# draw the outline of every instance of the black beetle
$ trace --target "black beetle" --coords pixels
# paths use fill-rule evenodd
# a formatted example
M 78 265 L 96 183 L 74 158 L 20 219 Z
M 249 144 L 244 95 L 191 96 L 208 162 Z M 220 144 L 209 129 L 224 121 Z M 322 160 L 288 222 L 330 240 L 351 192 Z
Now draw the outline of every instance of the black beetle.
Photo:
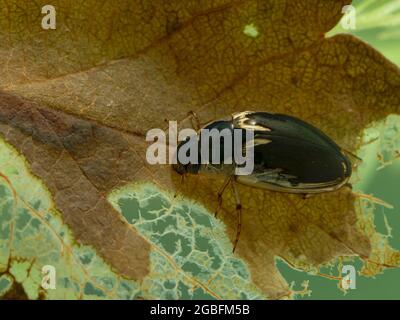
M 248 175 L 234 175 L 235 163 L 225 165 L 223 152 L 221 155 L 221 164 L 216 165 L 201 162 L 184 164 L 178 161 L 174 168 L 179 174 L 202 174 L 217 173 L 227 177 L 218 195 L 218 205 L 216 215 L 222 204 L 222 193 L 231 182 L 237 205 L 238 221 L 237 234 L 233 249 L 235 250 L 239 237 L 241 228 L 241 206 L 238 193 L 235 186 L 235 182 L 279 192 L 296 193 L 306 195 L 321 193 L 337 190 L 347 184 L 352 172 L 352 165 L 345 153 L 349 153 L 340 147 L 330 138 L 320 130 L 306 122 L 290 115 L 246 111 L 233 114 L 229 120 L 219 120 L 211 122 L 202 128 L 222 130 L 227 129 L 232 130 L 236 129 L 253 130 L 254 134 L 253 148 L 254 152 L 254 171 Z M 189 141 L 186 139 L 178 145 L 177 151 Z

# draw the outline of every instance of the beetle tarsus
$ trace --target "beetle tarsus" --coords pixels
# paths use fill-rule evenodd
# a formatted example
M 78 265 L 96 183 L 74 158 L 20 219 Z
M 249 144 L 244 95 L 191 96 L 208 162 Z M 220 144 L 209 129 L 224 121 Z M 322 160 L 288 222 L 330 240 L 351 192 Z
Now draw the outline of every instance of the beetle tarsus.
M 238 204 L 237 204 L 236 208 L 238 219 L 237 230 L 236 234 L 236 238 L 234 244 L 232 253 L 234 253 L 236 249 L 240 236 L 241 230 L 241 217 L 242 207 L 240 203 Z
M 233 247 L 233 253 L 235 252 L 239 239 L 241 231 L 241 223 L 242 207 L 237 189 L 236 188 L 235 181 L 232 181 L 232 187 L 236 202 L 236 210 L 238 219 L 236 236 Z
M 218 204 L 217 208 L 215 212 L 215 218 L 216 218 L 218 213 L 221 208 L 222 204 L 222 194 L 220 193 L 218 193 Z
M 198 115 L 193 111 L 189 111 L 188 113 L 188 117 L 189 116 L 192 123 L 192 125 L 196 131 L 200 130 L 201 129 L 201 125 Z M 195 120 L 195 124 L 194 125 L 193 120 Z
M 215 217 L 217 217 L 217 215 L 222 206 L 222 196 L 226 188 L 230 182 L 231 181 L 231 177 L 229 176 L 225 181 L 221 189 L 218 193 L 218 206 L 215 212 Z

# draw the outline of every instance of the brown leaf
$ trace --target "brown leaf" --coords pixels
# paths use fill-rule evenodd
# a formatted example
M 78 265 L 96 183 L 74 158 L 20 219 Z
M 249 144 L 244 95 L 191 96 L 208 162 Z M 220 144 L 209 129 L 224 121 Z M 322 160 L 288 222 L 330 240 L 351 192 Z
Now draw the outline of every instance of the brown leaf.
M 63 214 L 64 220 L 72 229 L 76 237 L 84 243 L 94 246 L 115 269 L 122 275 L 137 280 L 142 279 L 148 272 L 148 251 L 150 246 L 147 241 L 133 231 L 108 202 L 106 198 L 107 191 L 132 179 L 142 168 L 141 161 L 136 152 L 137 138 L 125 135 L 120 132 L 46 108 L 39 108 L 34 103 L 26 102 L 4 93 L 0 93 L 0 120 L 2 124 L 0 130 L 6 140 L 13 144 L 29 161 L 32 172 L 43 180 L 54 197 L 57 206 Z M 132 167 L 132 162 L 139 165 Z

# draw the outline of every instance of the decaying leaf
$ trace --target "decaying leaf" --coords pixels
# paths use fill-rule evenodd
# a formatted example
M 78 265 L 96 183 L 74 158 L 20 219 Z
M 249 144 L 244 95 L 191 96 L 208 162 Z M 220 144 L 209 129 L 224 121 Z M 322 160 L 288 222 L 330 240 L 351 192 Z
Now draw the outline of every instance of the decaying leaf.
M 40 298 L 53 299 L 194 299 L 198 298 L 217 299 L 249 299 L 262 298 L 262 293 L 252 282 L 247 266 L 225 248 L 230 246 L 229 239 L 225 236 L 223 224 L 210 217 L 204 209 L 195 206 L 191 203 L 168 203 L 167 197 L 162 197 L 149 186 L 139 189 L 127 195 L 118 191 L 113 192 L 111 202 L 117 209 L 121 208 L 122 213 L 127 221 L 131 223 L 152 243 L 149 259 L 150 268 L 145 278 L 140 281 L 130 280 L 117 272 L 113 272 L 93 248 L 79 244 L 75 241 L 70 229 L 63 222 L 50 193 L 40 181 L 30 173 L 26 161 L 7 143 L 0 141 L 0 165 L 2 174 L 0 178 L 0 220 L 1 224 L 0 249 L 0 297 L 7 299 L 23 298 L 36 299 Z M 175 236 L 174 230 L 179 231 L 180 251 L 174 255 L 175 245 L 171 238 Z M 202 267 L 197 267 L 197 261 L 201 261 Z M 138 262 L 134 267 L 141 270 Z
M 133 229 L 107 199 L 108 193 L 131 182 L 153 184 L 161 194 L 176 189 L 183 198 L 195 200 L 213 212 L 216 206 L 216 194 L 223 181 L 194 176 L 181 187 L 179 178 L 169 166 L 149 166 L 145 158 L 145 133 L 152 128 L 165 128 L 165 119 L 183 121 L 190 110 L 196 111 L 204 121 L 228 115 L 234 111 L 257 110 L 293 114 L 319 127 L 346 149 L 356 151 L 361 145 L 360 137 L 364 128 L 392 113 L 398 113 L 400 104 L 400 70 L 372 48 L 352 36 L 340 35 L 328 39 L 324 36 L 341 18 L 341 9 L 350 0 L 301 1 L 264 0 L 254 1 L 120 1 L 118 5 L 112 2 L 86 1 L 52 2 L 57 11 L 57 30 L 41 29 L 41 7 L 45 2 L 2 0 L 0 19 L 0 128 L 3 138 L 27 159 L 32 173 L 43 181 L 52 195 L 55 205 L 79 242 L 93 247 L 118 274 L 133 280 L 144 280 L 151 270 L 149 254 L 155 241 L 139 228 Z M 362 217 L 356 196 L 348 189 L 303 200 L 299 196 L 274 193 L 240 186 L 243 209 L 242 233 L 236 255 L 247 263 L 253 281 L 265 296 L 275 298 L 287 295 L 290 288 L 276 270 L 274 257 L 279 256 L 298 268 L 315 271 L 322 264 L 342 255 L 359 255 L 366 260 L 376 249 L 375 232 L 368 221 Z M 221 216 L 230 237 L 235 237 L 236 220 L 232 195 L 226 191 Z M 397 252 L 392 252 L 390 263 L 399 264 Z M 381 265 L 387 263 L 388 255 L 383 255 Z

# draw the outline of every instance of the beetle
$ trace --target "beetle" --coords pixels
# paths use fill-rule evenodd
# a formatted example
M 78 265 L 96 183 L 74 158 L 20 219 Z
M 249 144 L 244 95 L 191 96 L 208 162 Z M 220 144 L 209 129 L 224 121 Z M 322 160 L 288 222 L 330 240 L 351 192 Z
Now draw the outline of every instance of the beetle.
M 279 192 L 300 194 L 306 197 L 313 194 L 331 192 L 347 185 L 352 173 L 352 164 L 346 154 L 354 155 L 338 146 L 334 141 L 319 129 L 304 121 L 291 115 L 249 111 L 233 113 L 230 118 L 211 122 L 199 129 L 215 129 L 219 132 L 225 129 L 233 131 L 234 129 L 251 130 L 255 133 L 252 143 L 254 153 L 254 168 L 251 174 L 245 175 L 235 175 L 234 170 L 238 164 L 224 164 L 222 152 L 220 164 L 204 163 L 190 163 L 184 164 L 178 160 L 174 167 L 175 171 L 182 175 L 191 174 L 218 174 L 226 177 L 224 184 L 218 193 L 218 207 L 215 214 L 220 210 L 222 203 L 222 196 L 227 186 L 231 183 L 236 203 L 236 209 L 238 217 L 238 222 L 236 238 L 232 249 L 235 251 L 241 231 L 241 203 L 235 184 L 239 183 L 258 188 Z M 177 151 L 188 143 L 188 138 L 178 144 Z M 201 144 L 199 139 L 199 155 L 201 152 Z M 199 122 L 197 116 L 192 112 L 193 117 Z M 240 148 L 246 148 L 243 144 Z

